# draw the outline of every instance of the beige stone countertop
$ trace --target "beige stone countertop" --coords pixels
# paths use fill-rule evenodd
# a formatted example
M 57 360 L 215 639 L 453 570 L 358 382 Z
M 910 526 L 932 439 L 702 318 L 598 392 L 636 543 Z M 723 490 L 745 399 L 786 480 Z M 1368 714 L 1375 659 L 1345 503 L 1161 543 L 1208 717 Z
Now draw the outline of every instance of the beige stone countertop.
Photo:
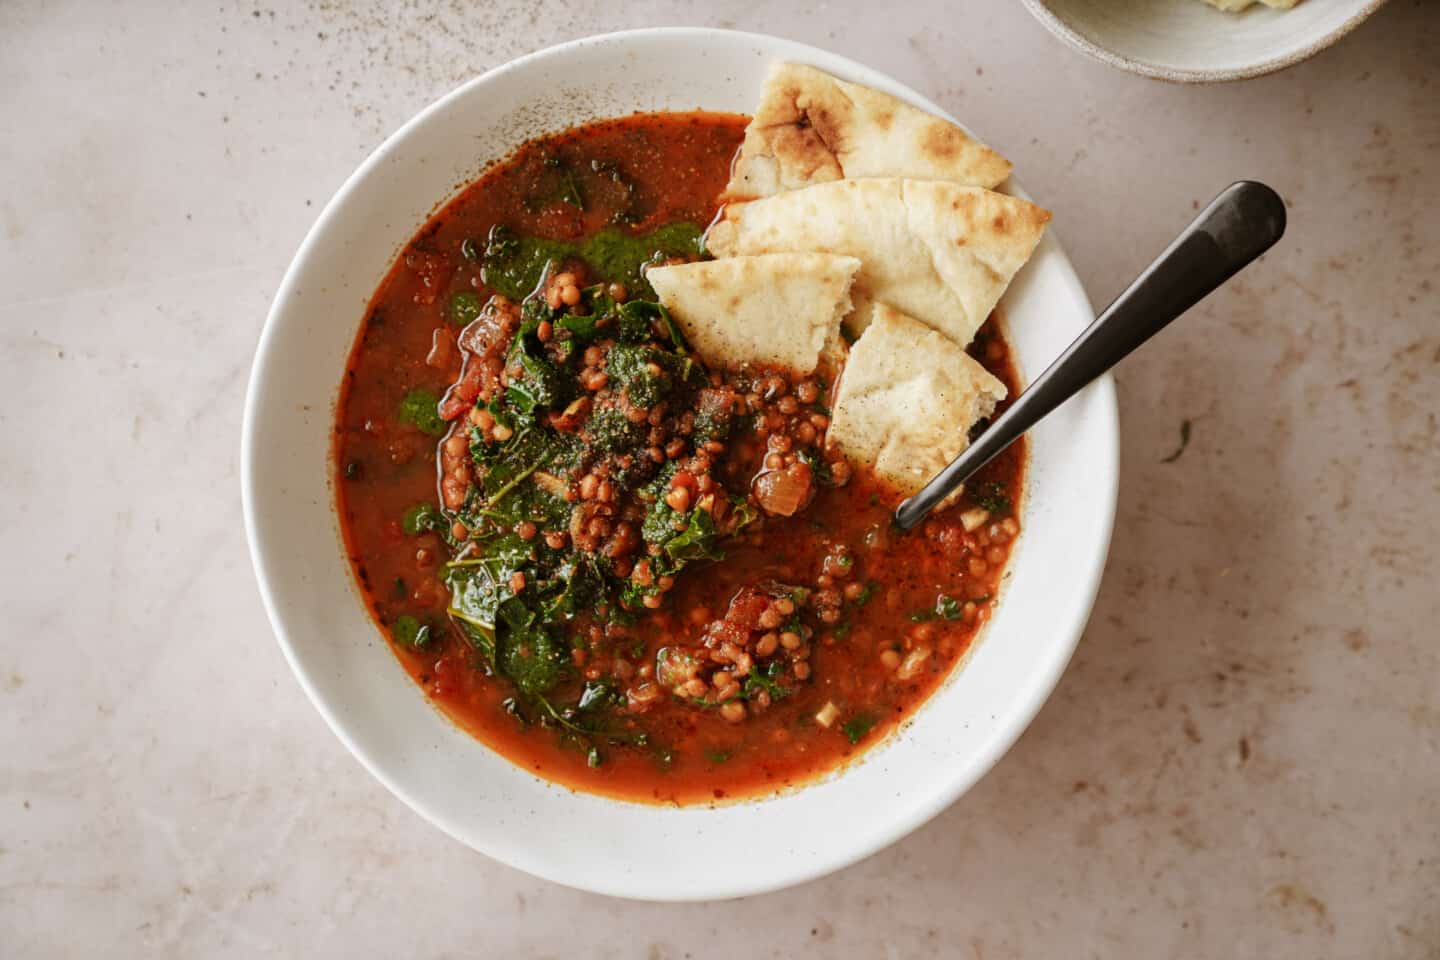
M 1061 45 L 1011 0 L 882 4 L 637 1 L 633 3 L 99 3 L 12 0 L 0 5 L 0 586 L 0 957 L 853 957 L 1440 958 L 1440 225 L 1440 13 L 1431 0 L 1394 0 L 1347 40 L 1294 69 L 1248 83 L 1203 88 L 1168 85 L 1115 72 Z M 736 902 L 669 906 L 609 900 L 538 881 L 473 853 L 420 820 L 351 759 L 293 680 L 262 611 L 242 531 L 237 470 L 243 389 L 269 300 L 301 238 L 328 197 L 382 138 L 426 104 L 477 73 L 544 45 L 613 28 L 696 23 L 772 32 L 857 57 L 932 96 L 1012 158 L 1026 187 L 1046 204 L 1095 304 L 1102 306 L 1224 185 L 1243 176 L 1271 182 L 1291 205 L 1283 244 L 1119 370 L 1124 455 L 1117 526 L 1098 606 L 1068 672 L 1028 733 L 976 788 L 919 832 L 846 871 L 794 889 Z M 1190 445 L 1168 463 L 1188 420 Z

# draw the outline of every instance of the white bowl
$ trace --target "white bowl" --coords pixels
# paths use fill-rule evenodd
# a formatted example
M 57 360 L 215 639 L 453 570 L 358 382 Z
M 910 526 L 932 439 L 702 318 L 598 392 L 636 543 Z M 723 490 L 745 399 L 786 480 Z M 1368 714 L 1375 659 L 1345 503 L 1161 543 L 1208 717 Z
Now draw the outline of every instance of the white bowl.
M 1289 11 L 1257 6 L 1242 12 L 1227 13 L 1196 0 L 1023 0 L 1031 13 L 1056 35 L 1097 59 L 1128 71 L 1170 81 L 1203 83 L 1251 78 L 1292 66 L 1336 42 L 1382 5 L 1386 0 L 1305 0 Z
M 431 106 L 386 141 L 341 188 L 319 217 L 282 282 L 260 341 L 247 397 L 242 446 L 242 480 L 247 530 L 261 592 L 278 639 L 299 681 L 340 739 L 379 780 L 419 813 L 470 847 L 529 873 L 587 890 L 631 898 L 681 900 L 733 897 L 783 887 L 831 872 L 884 847 L 939 813 L 986 772 L 1023 731 L 1057 682 L 1088 616 L 1106 557 L 1117 486 L 1118 432 L 1113 383 L 1096 382 L 1034 431 L 1024 522 L 1005 596 L 972 656 L 900 732 L 839 774 L 775 798 L 716 807 L 659 808 L 576 793 L 532 776 L 456 728 L 420 694 L 365 611 L 341 547 L 328 464 L 333 411 L 346 358 L 367 301 L 397 254 L 440 202 L 476 176 L 483 164 L 527 138 L 596 118 L 644 110 L 705 108 L 747 112 L 756 102 L 767 65 L 781 59 L 804 61 L 940 112 L 935 105 L 872 69 L 808 46 L 765 36 L 704 29 L 657 29 L 604 35 L 547 49 L 480 76 Z M 1021 368 L 1033 371 L 1048 363 L 1094 316 L 1059 243 L 1048 236 L 1004 300 Z

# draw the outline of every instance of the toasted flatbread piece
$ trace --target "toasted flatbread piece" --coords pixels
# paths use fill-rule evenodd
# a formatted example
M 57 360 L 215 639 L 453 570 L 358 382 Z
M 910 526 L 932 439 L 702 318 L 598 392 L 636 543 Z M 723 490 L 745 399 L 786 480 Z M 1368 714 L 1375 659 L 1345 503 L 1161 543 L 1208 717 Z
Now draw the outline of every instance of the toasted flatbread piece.
M 837 359 L 845 344 L 840 336 L 840 320 L 851 311 L 850 286 L 861 262 L 851 256 L 806 252 L 748 256 L 651 268 L 645 276 L 701 358 L 711 365 L 732 368 L 746 363 L 778 365 L 806 374 L 816 369 L 823 358 Z
M 903 177 L 994 188 L 1008 177 L 1012 166 L 1007 160 L 954 125 L 887 94 L 838 79 L 813 67 L 781 62 L 770 71 L 723 196 L 727 199 L 754 199 L 827 181 L 865 177 Z
M 724 219 L 712 226 L 706 238 L 707 248 L 719 258 L 789 251 L 819 251 L 858 257 L 862 262 L 852 293 L 855 309 L 845 326 L 853 335 L 861 332 L 870 302 L 885 302 L 953 338 L 961 346 L 969 342 L 1039 241 L 1050 212 L 1024 200 L 991 191 L 944 182 L 891 179 L 838 180 L 726 207 Z
M 968 446 L 968 432 L 976 422 L 991 415 L 1007 388 L 953 340 L 885 304 L 876 303 L 864 334 L 853 344 L 838 386 L 827 443 L 858 463 L 869 465 L 908 496 L 914 494 Z

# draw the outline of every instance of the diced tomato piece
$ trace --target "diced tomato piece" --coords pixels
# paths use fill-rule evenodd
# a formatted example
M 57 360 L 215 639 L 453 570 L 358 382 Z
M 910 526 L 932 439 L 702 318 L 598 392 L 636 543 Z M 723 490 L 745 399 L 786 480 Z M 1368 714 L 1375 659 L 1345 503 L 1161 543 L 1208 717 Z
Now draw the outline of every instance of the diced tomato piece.
M 484 372 L 484 364 L 473 358 L 467 358 L 459 381 L 448 390 L 439 407 L 439 415 L 446 420 L 453 420 L 468 412 L 475 402 L 480 393 Z

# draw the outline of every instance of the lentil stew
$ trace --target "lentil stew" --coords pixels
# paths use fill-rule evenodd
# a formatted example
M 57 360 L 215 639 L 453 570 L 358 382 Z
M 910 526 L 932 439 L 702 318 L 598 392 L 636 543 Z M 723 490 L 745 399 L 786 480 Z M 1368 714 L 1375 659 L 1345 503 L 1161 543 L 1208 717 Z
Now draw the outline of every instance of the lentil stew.
M 407 246 L 374 296 L 353 347 L 337 410 L 335 456 L 338 509 L 350 559 L 364 596 L 401 664 L 448 717 L 515 763 L 568 786 L 630 800 L 689 804 L 760 795 L 812 780 L 879 741 L 937 688 L 988 619 L 1019 524 L 1025 445 L 1018 442 L 983 470 L 957 504 L 902 537 L 889 524 L 899 493 L 825 445 L 836 369 L 805 373 L 774 367 L 711 368 L 688 344 L 644 278 L 648 265 L 696 260 L 743 132 L 745 117 L 671 112 L 603 121 L 527 142 L 441 209 Z M 1014 393 L 1018 386 L 1005 337 L 993 316 L 968 349 Z

